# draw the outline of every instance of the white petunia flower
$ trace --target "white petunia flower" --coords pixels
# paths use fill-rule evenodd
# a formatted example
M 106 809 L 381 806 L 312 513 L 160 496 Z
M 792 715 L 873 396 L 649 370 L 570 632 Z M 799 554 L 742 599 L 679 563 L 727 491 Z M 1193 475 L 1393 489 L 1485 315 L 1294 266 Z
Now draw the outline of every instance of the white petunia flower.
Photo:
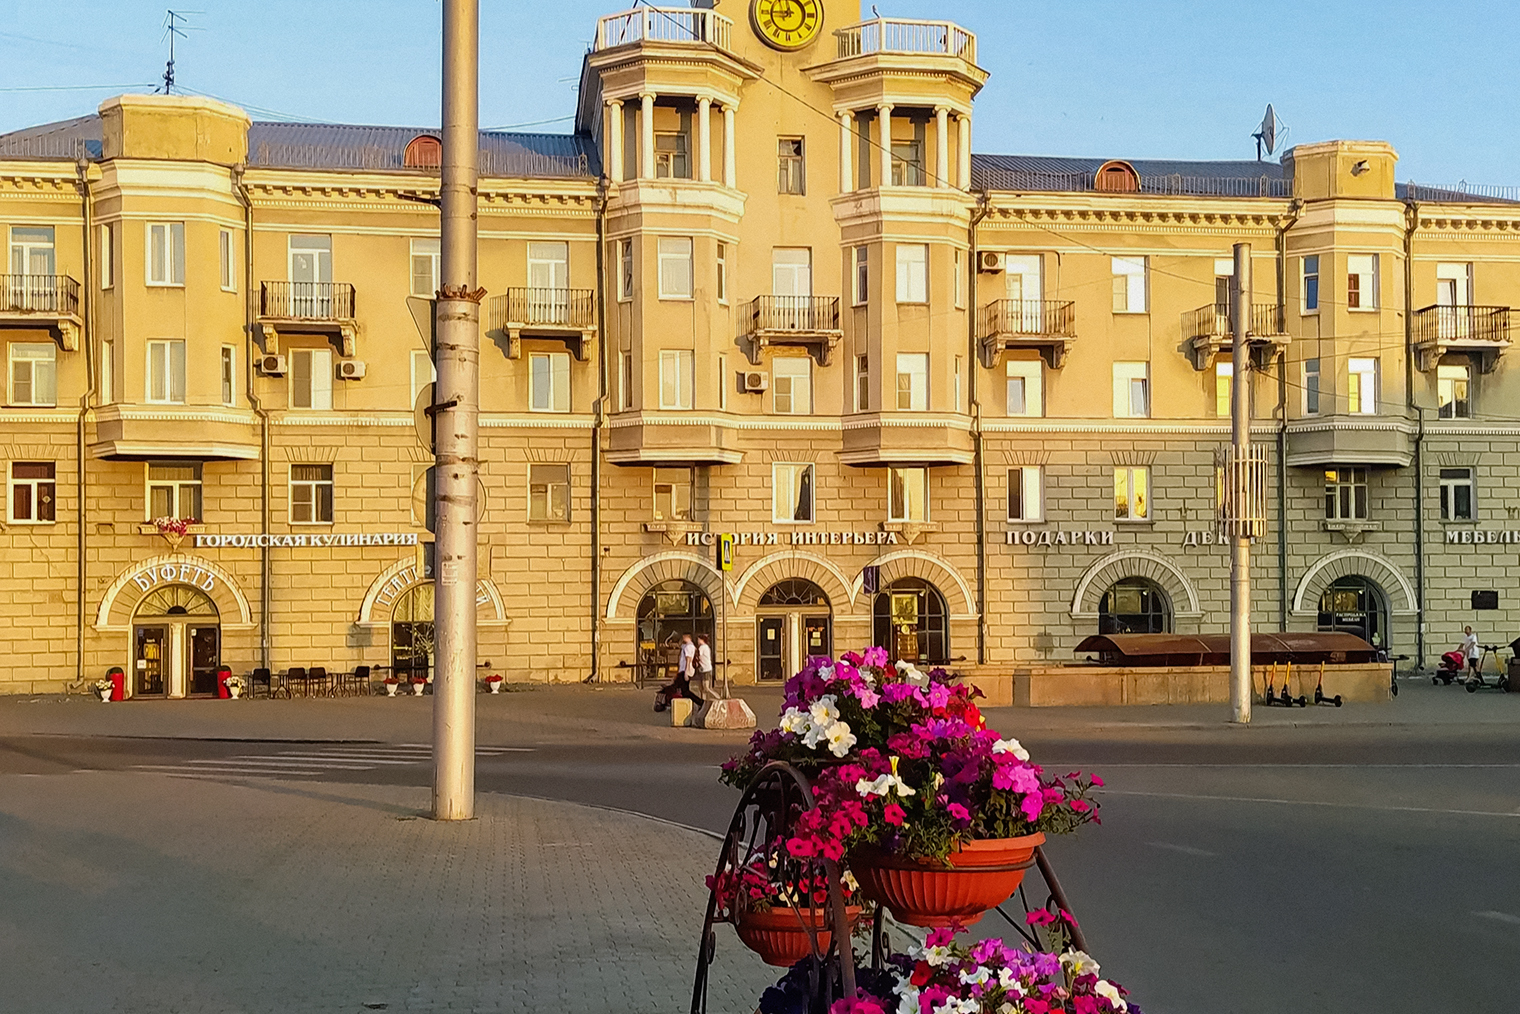
M 1094 990 L 1098 995 L 1108 999 L 1114 1010 L 1121 1012 L 1127 1011 L 1127 1004 L 1114 984 L 1106 980 L 1101 980 L 1095 985 Z
M 1024 989 L 1013 970 L 1005 966 L 999 969 L 998 978 L 998 984 L 1004 991 L 1013 993 L 1020 996 L 1024 995 Z
M 996 741 L 991 749 L 994 754 L 1011 753 L 1018 759 L 1026 762 L 1030 760 L 1030 754 L 1015 737 Z
M 817 675 L 826 682 L 834 680 L 835 670 L 832 666 L 818 668 Z
M 890 791 L 895 791 L 898 796 L 904 798 L 915 794 L 915 790 L 902 781 L 899 777 L 891 773 L 885 773 L 874 779 L 863 779 L 858 780 L 855 787 L 858 794 L 862 796 L 885 796 Z
M 813 722 L 826 725 L 840 719 L 840 713 L 837 707 L 837 698 L 833 695 L 825 695 L 812 703 L 809 709 Z
M 950 963 L 953 957 L 950 950 L 947 946 L 933 946 L 924 948 L 922 959 L 932 967 L 939 967 Z
M 782 714 L 778 729 L 785 733 L 805 733 L 807 729 L 812 723 L 810 714 L 795 707 L 790 707 Z
M 837 757 L 844 757 L 855 744 L 857 739 L 846 722 L 836 721 L 829 728 L 826 734 L 830 752 Z
M 990 970 L 984 966 L 980 966 L 974 971 L 962 970 L 959 974 L 959 979 L 962 984 L 969 985 L 981 985 L 991 980 L 992 974 Z
M 831 724 L 813 722 L 809 718 L 809 722 L 803 734 L 802 739 L 803 744 L 810 748 L 815 748 L 826 739 Z
M 900 1000 L 896 1010 L 896 1014 L 920 1014 L 919 989 L 907 985 L 907 989 L 900 990 Z M 906 985 L 906 979 L 899 982 L 899 987 Z
M 1082 950 L 1069 949 L 1060 956 L 1061 963 L 1073 977 L 1088 974 L 1098 975 L 1100 968 L 1099 964 L 1089 955 Z
M 1013 1003 L 1009 1001 L 1005 1001 L 998 1009 L 997 1014 L 1016 1014 L 1016 1008 Z

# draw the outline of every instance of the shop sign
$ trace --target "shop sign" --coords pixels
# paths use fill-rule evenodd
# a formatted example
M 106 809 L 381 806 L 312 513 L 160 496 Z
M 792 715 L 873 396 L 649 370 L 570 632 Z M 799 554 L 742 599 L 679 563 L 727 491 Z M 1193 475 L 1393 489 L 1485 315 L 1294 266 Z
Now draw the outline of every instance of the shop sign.
M 1448 529 L 1445 534 L 1447 544 L 1471 545 L 1520 544 L 1520 531 L 1511 530 L 1493 531 L 1477 531 L 1470 529 Z
M 900 542 L 899 533 L 886 531 L 844 532 L 793 531 L 788 533 L 744 532 L 729 534 L 735 546 L 753 545 L 776 546 L 783 544 L 781 536 L 786 535 L 785 545 L 894 545 Z M 718 542 L 721 533 L 707 532 L 687 532 L 686 545 L 715 546 Z
M 131 581 L 145 594 L 158 585 L 174 583 L 189 584 L 209 593 L 215 589 L 215 577 L 203 567 L 182 563 L 148 566 L 131 575 Z
M 258 533 L 254 534 L 196 534 L 194 544 L 196 548 L 315 548 L 369 546 L 416 546 L 419 542 L 417 533 L 319 533 L 286 535 Z
M 1229 537 L 1220 535 L 1212 529 L 1203 531 L 1190 531 L 1185 533 L 1182 544 L 1184 548 L 1213 547 L 1224 549 L 1230 546 Z
M 1113 546 L 1115 532 L 1111 530 L 1103 531 L 1085 530 L 1063 531 L 1037 530 L 1027 529 L 1020 531 L 1006 531 L 1005 536 L 1005 543 L 1009 545 L 1074 547 L 1079 546 Z

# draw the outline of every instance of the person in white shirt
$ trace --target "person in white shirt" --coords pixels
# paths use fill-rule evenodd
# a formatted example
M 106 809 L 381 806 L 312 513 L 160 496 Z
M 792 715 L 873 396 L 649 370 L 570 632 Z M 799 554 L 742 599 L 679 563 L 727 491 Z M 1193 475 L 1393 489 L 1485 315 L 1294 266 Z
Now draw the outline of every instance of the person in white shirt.
M 712 651 L 705 634 L 699 634 L 697 638 L 697 648 L 695 661 L 696 675 L 706 690 L 712 688 L 713 666 Z
M 1478 640 L 1471 626 L 1465 626 L 1464 631 L 1464 637 L 1458 650 L 1462 653 L 1467 660 L 1470 671 L 1475 674 L 1478 672 L 1480 660 L 1480 649 Z
M 695 663 L 697 649 L 690 634 L 682 634 L 675 678 L 672 683 L 657 690 L 654 707 L 656 711 L 664 711 L 670 701 L 677 697 L 686 697 L 699 707 L 704 700 L 692 690 L 690 681 L 696 670 Z

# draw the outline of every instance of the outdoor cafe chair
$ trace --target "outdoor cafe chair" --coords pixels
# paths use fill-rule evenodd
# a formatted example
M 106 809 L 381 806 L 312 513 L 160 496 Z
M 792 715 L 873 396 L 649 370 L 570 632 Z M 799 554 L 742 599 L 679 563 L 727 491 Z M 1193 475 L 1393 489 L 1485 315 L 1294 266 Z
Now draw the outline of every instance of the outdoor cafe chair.
M 249 689 L 250 697 L 257 696 L 259 687 L 263 685 L 266 696 L 273 697 L 274 691 L 271 670 L 263 667 L 252 669 L 249 679 Z
M 296 688 L 300 689 L 303 696 L 308 696 L 309 692 L 308 674 L 305 667 L 291 666 L 282 677 L 282 682 L 286 691 L 287 697 L 291 696 Z
M 348 692 L 358 695 L 368 696 L 371 692 L 371 667 L 367 665 L 359 665 L 347 676 L 344 682 Z
M 312 666 L 308 671 L 308 688 L 314 696 L 333 696 L 333 689 L 326 669 L 322 666 Z

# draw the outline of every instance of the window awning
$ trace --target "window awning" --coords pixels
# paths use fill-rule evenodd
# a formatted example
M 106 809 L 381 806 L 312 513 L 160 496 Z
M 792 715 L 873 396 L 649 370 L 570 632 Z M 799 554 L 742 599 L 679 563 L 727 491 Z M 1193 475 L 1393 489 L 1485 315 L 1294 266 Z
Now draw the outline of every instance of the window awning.
M 1076 651 L 1096 653 L 1102 664 L 1144 667 L 1161 666 L 1211 666 L 1228 665 L 1230 661 L 1230 638 L 1228 634 L 1206 635 L 1147 634 L 1107 634 L 1089 636 L 1078 644 Z M 1252 664 L 1260 665 L 1284 662 L 1298 664 L 1333 663 L 1363 663 L 1377 661 L 1377 649 L 1352 633 L 1321 633 L 1257 633 L 1251 637 Z

